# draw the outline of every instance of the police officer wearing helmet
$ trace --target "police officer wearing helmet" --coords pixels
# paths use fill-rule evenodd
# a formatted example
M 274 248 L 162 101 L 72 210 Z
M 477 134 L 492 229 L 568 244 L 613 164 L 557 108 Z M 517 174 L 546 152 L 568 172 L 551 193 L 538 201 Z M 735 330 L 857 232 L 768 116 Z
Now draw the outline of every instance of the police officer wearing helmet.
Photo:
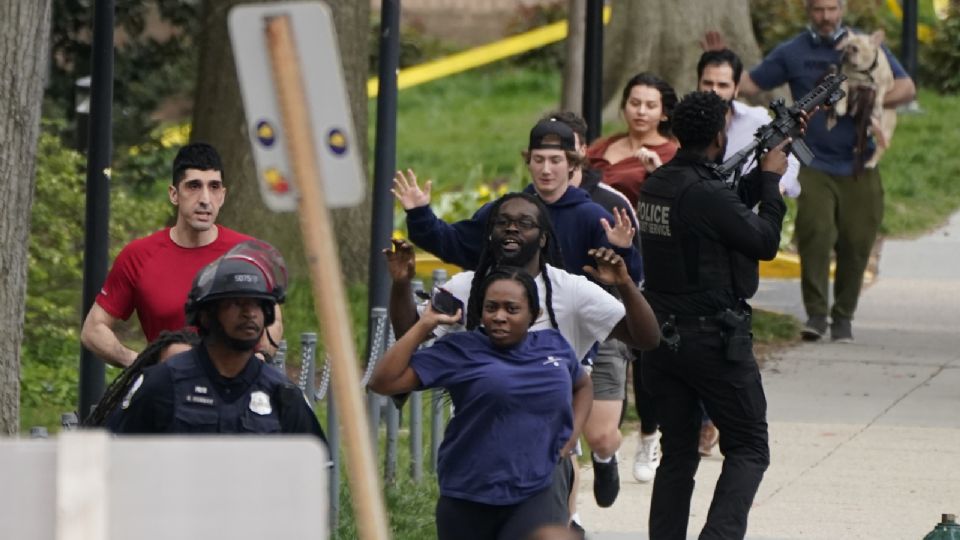
M 698 443 L 701 424 L 700 400 L 720 431 L 720 448 L 725 458 L 701 539 L 744 538 L 749 510 L 769 460 L 766 402 L 758 368 L 752 349 L 749 299 L 758 287 L 758 260 L 771 260 L 777 252 L 785 209 L 777 184 L 788 163 L 783 144 L 764 155 L 760 167 L 743 178 L 739 194 L 730 189 L 714 171 L 724 155 L 726 102 L 714 93 L 696 92 L 686 95 L 674 110 L 673 127 L 681 147 L 675 158 L 652 173 L 641 188 L 638 211 L 639 227 L 644 252 L 645 296 L 657 316 L 663 338 L 659 347 L 642 355 L 642 379 L 653 396 L 661 428 L 662 460 L 654 482 L 649 522 L 650 539 L 685 539 L 695 475 L 699 462 Z M 759 202 L 758 213 L 750 211 Z
M 288 381 L 285 375 L 254 357 L 254 351 L 264 331 L 274 321 L 276 304 L 283 302 L 286 283 L 286 272 L 282 258 L 272 246 L 258 241 L 249 241 L 240 244 L 201 270 L 195 278 L 186 305 L 187 322 L 197 327 L 202 342 L 190 350 L 172 357 L 166 362 L 145 370 L 121 404 L 122 414 L 117 433 L 309 433 L 324 439 L 322 429 L 299 389 Z

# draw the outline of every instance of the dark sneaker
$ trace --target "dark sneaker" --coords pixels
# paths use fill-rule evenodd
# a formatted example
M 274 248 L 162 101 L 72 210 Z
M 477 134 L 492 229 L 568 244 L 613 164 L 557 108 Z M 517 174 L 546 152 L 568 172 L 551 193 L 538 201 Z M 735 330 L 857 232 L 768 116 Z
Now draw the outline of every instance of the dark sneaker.
M 827 329 L 827 321 L 825 316 L 810 316 L 801 331 L 801 338 L 805 341 L 818 341 L 826 335 Z
M 852 333 L 852 325 L 850 319 L 835 318 L 830 325 L 831 340 L 836 343 L 851 343 L 854 341 Z
M 620 487 L 619 482 L 619 473 L 616 455 L 614 455 L 608 463 L 600 463 L 595 460 L 595 456 L 592 456 L 594 471 L 594 478 L 593 489 L 596 502 L 599 507 L 603 508 L 610 507 L 615 501 L 618 495 Z

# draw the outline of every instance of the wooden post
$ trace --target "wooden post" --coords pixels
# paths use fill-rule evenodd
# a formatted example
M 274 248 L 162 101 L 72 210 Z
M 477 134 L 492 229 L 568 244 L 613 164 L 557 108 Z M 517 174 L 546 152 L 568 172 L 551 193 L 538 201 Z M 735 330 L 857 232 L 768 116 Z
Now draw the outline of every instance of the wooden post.
M 323 192 L 319 187 L 320 175 L 298 56 L 288 15 L 267 19 L 266 36 L 288 154 L 294 178 L 300 195 L 299 215 L 306 259 L 309 267 L 316 309 L 330 361 L 333 389 L 345 436 L 348 478 L 360 538 L 366 540 L 385 540 L 389 538 L 386 515 L 362 399 L 356 357 L 332 223 Z

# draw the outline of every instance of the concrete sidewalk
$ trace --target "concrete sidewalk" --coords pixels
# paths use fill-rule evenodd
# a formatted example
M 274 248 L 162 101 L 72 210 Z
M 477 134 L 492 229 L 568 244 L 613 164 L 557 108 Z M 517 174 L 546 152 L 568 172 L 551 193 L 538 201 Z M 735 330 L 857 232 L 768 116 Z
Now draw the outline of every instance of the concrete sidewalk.
M 883 247 L 878 278 L 862 296 L 854 326 L 855 344 L 814 343 L 786 350 L 766 362 L 763 373 L 769 407 L 772 462 L 754 502 L 748 532 L 749 539 L 853 539 L 857 538 L 920 539 L 938 523 L 941 513 L 960 513 L 960 262 L 960 217 L 957 213 L 946 227 L 917 240 L 887 240 Z M 630 473 L 637 439 L 630 425 L 621 452 L 621 495 L 611 509 L 597 509 L 592 496 L 592 469 L 583 469 L 579 502 L 579 512 L 592 540 L 646 538 L 651 484 L 637 484 Z M 695 538 L 703 524 L 723 458 L 716 455 L 701 462 L 691 509 L 688 537 Z M 804 317 L 797 280 L 763 282 L 753 305 Z

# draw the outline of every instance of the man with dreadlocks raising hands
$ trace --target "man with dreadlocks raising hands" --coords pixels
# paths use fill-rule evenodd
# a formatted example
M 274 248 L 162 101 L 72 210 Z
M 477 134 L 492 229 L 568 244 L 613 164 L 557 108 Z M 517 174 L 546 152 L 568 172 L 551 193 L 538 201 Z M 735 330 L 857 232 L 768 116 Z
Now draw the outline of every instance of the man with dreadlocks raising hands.
M 493 203 L 484 233 L 485 238 L 476 271 L 461 272 L 453 277 L 443 286 L 466 306 L 467 314 L 475 311 L 468 305 L 472 290 L 498 265 L 518 266 L 535 277 L 540 299 L 540 310 L 531 330 L 556 329 L 569 342 L 578 358 L 582 358 L 597 342 L 612 336 L 642 350 L 654 348 L 659 340 L 659 334 L 653 314 L 630 275 L 622 258 L 607 247 L 590 250 L 587 255 L 594 260 L 597 268 L 584 264 L 582 270 L 600 282 L 615 287 L 622 298 L 623 304 L 598 285 L 585 278 L 562 270 L 556 236 L 544 205 L 537 197 L 524 193 L 511 193 Z M 401 336 L 413 325 L 417 317 L 412 298 L 411 281 L 414 275 L 414 248 L 405 241 L 395 240 L 393 249 L 384 250 L 388 258 L 393 284 L 391 291 L 390 312 L 396 336 Z M 437 337 L 463 328 L 458 326 L 438 326 L 434 332 Z
M 576 132 L 562 118 L 548 117 L 540 121 L 530 130 L 528 148 L 522 153 L 533 182 L 523 191 L 543 202 L 544 214 L 558 230 L 554 245 L 558 251 L 553 267 L 575 274 L 586 275 L 583 268 L 595 266 L 594 258 L 587 254 L 591 249 L 603 247 L 611 249 L 623 258 L 627 269 L 634 282 L 639 282 L 641 275 L 639 250 L 634 247 L 635 230 L 630 213 L 622 208 L 612 208 L 609 212 L 591 199 L 587 192 L 574 186 L 573 179 L 578 176 L 583 156 L 577 151 Z M 488 227 L 493 205 L 485 205 L 470 219 L 448 224 L 438 218 L 430 208 L 430 182 L 421 190 L 412 171 L 397 173 L 394 192 L 407 212 L 407 229 L 412 242 L 443 260 L 470 270 L 478 268 L 481 250 L 490 237 Z M 607 507 L 613 504 L 619 492 L 619 478 L 616 456 L 621 441 L 619 426 L 625 363 L 609 358 L 609 349 L 603 349 L 594 368 L 594 405 L 585 435 L 594 453 L 594 494 L 599 506 Z M 593 342 L 603 342 L 609 332 L 596 332 L 591 327 L 598 312 L 591 312 L 584 317 L 588 325 L 575 324 L 586 341 L 592 340 L 582 352 L 594 356 Z

